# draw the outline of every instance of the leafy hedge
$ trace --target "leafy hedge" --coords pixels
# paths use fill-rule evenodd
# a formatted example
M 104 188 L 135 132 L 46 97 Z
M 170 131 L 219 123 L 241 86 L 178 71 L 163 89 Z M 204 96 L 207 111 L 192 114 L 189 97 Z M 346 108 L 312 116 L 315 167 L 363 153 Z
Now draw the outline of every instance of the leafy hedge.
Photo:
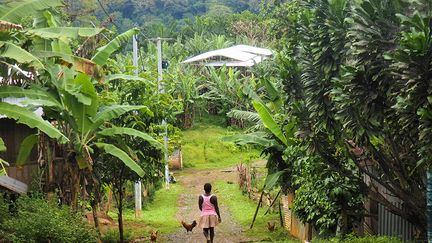
M 398 243 L 403 242 L 397 238 L 393 237 L 385 236 L 372 236 L 362 237 L 348 236 L 348 237 L 341 239 L 341 238 L 321 239 L 313 240 L 312 243 L 363 243 Z
M 8 205 L 4 201 L 0 201 L 0 214 L 2 217 L 0 227 L 0 238 L 8 242 L 21 242 L 25 243 L 38 242 L 56 242 L 73 243 L 77 242 L 84 243 L 97 242 L 95 231 L 87 225 L 79 214 L 71 213 L 70 208 L 66 207 L 59 207 L 54 203 L 48 202 L 44 199 L 39 198 L 21 197 L 16 203 L 17 213 L 12 215 L 8 213 Z

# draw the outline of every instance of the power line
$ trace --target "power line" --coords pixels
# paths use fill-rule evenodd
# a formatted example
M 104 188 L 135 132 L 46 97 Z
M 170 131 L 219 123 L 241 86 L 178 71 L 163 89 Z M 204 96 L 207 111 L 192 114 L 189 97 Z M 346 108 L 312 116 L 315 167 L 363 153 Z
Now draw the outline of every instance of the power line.
M 107 17 L 112 19 L 112 21 L 111 21 L 118 30 L 120 30 L 120 27 L 108 12 L 101 2 L 100 0 L 97 0 L 98 3 L 101 8 Z M 139 32 L 139 35 L 143 37 L 145 38 L 143 39 L 148 39 L 148 38 L 140 28 L 138 28 Z M 107 7 L 111 10 L 109 11 L 113 12 L 113 10 L 108 4 Z
M 117 29 L 120 29 L 119 25 L 117 25 L 114 19 L 107 11 L 103 5 L 100 0 L 98 0 L 96 1 L 100 4 L 99 5 L 105 14 L 108 18 L 111 18 L 111 21 Z

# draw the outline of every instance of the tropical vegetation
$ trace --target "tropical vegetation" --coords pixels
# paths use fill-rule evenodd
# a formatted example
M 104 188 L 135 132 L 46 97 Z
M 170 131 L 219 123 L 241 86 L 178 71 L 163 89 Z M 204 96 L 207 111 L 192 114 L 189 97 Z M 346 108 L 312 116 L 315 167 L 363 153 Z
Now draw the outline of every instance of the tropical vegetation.
M 245 136 L 230 138 L 240 143 L 253 143 L 261 145 L 270 154 L 269 169 L 280 173 L 280 185 L 296 192 L 296 198 L 293 209 L 299 217 L 308 222 L 313 222 L 324 235 L 336 231 L 342 235 L 350 231 L 360 221 L 362 196 L 387 206 L 391 211 L 415 225 L 425 238 L 427 217 L 426 202 L 426 172 L 429 167 L 427 137 L 428 125 L 428 79 L 430 71 L 430 4 L 423 1 L 318 1 L 292 1 L 276 5 L 269 13 L 272 28 L 269 32 L 279 40 L 276 45 L 280 51 L 275 61 L 280 70 L 276 75 L 285 92 L 283 110 L 276 112 L 270 108 L 274 106 L 271 100 L 264 103 L 256 99 L 253 104 L 265 127 L 266 139 L 260 134 L 249 134 Z M 395 206 L 375 188 L 377 184 L 401 200 L 405 206 L 400 208 Z M 365 174 L 372 182 L 363 180 Z
M 120 243 L 126 240 L 122 216 L 128 195 L 126 187 L 140 180 L 148 192 L 161 189 L 166 155 L 183 148 L 188 167 L 196 169 L 220 168 L 256 158 L 259 151 L 266 161 L 267 177 L 257 190 L 262 195 L 271 191 L 296 196 L 290 210 L 303 222 L 311 224 L 321 238 L 330 238 L 334 241 L 357 241 L 352 234 L 369 214 L 364 207 L 366 201 L 378 203 L 414 226 L 416 240 L 424 240 L 432 229 L 432 201 L 431 142 L 432 100 L 431 95 L 432 27 L 431 2 L 424 0 L 302 0 L 280 1 L 134 1 L 129 0 L 59 1 L 18 0 L 0 3 L 0 115 L 38 130 L 21 141 L 16 161 L 5 161 L 0 155 L 0 175 L 5 175 L 9 164 L 24 166 L 35 147 L 47 186 L 30 198 L 24 197 L 10 204 L 13 210 L 6 210 L 5 201 L 0 205 L 0 233 L 10 242 L 21 242 L 25 240 L 69 242 L 64 237 L 82 242 L 82 235 L 90 242 L 102 237 L 97 217 L 108 195 L 112 194 L 116 204 Z M 235 44 L 247 44 L 272 48 L 275 56 L 247 70 L 226 67 L 216 68 L 187 65 L 180 63 L 188 57 L 210 50 L 228 47 Z M 151 37 L 170 37 L 163 42 L 163 58 L 167 66 L 161 82 L 158 78 L 156 46 Z M 83 209 L 92 211 L 96 232 L 78 221 Z M 43 220 L 63 234 L 31 229 Z M 139 42 L 138 63 L 133 62 L 130 43 L 133 36 Z M 59 217 L 44 218 L 43 210 L 73 221 L 69 229 Z M 59 157 L 67 172 L 57 176 L 55 159 Z M 203 117 L 221 119 L 223 123 L 202 122 Z M 64 206 L 54 207 L 53 200 L 71 206 L 72 214 Z M 8 150 L 5 140 L 0 139 L 0 154 Z M 208 154 L 215 148 L 224 149 L 228 153 Z M 177 197 L 182 188 L 176 188 L 169 198 Z M 18 105 L 6 101 L 10 98 L 20 100 Z M 217 182 L 224 191 L 232 187 Z M 169 135 L 166 149 L 163 136 Z M 217 159 L 226 159 L 224 163 L 216 164 Z M 395 197 L 402 206 L 394 205 Z M 201 134 L 205 125 L 209 132 Z M 214 138 L 223 135 L 223 142 Z M 33 216 L 35 221 L 23 222 Z M 160 222 L 149 216 L 148 221 Z M 59 177 L 67 184 L 58 183 Z M 242 158 L 243 152 L 251 158 Z

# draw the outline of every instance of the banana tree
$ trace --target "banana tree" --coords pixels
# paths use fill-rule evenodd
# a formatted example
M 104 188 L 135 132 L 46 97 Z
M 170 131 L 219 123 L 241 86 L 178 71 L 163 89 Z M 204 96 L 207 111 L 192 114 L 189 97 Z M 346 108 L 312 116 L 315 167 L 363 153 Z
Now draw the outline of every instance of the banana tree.
M 67 153 L 66 157 L 75 162 L 87 178 L 88 188 L 94 188 L 92 202 L 94 215 L 96 215 L 96 208 L 98 199 L 97 194 L 98 183 L 93 174 L 93 154 L 96 149 L 115 157 L 140 177 L 144 176 L 144 171 L 128 153 L 115 145 L 107 143 L 106 137 L 113 137 L 123 134 L 136 136 L 149 142 L 150 146 L 159 146 L 150 136 L 131 128 L 113 128 L 110 121 L 132 110 L 149 114 L 149 110 L 144 106 L 113 105 L 104 107 L 99 104 L 96 91 L 89 76 L 57 65 L 50 72 L 56 77 L 62 76 L 58 80 L 52 79 L 49 86 L 41 87 L 33 87 L 29 89 L 13 86 L 0 86 L 0 97 L 25 97 L 27 107 L 21 107 L 0 102 L 0 113 L 32 127 L 36 127 L 55 138 L 62 139 L 67 143 Z M 56 122 L 56 128 L 52 127 L 49 123 L 41 118 L 36 119 L 31 111 L 27 110 L 33 107 L 42 107 L 46 117 Z M 76 208 L 79 188 L 76 182 L 72 192 L 72 205 Z M 23 114 L 31 118 L 24 117 Z M 10 109 L 2 109 L 4 107 Z M 99 222 L 95 219 L 95 223 Z
M 187 128 L 192 127 L 195 113 L 196 103 L 200 98 L 198 93 L 197 86 L 200 76 L 197 76 L 193 71 L 193 70 L 188 68 L 177 66 L 173 72 L 169 74 L 169 78 L 173 81 L 167 83 L 172 83 L 173 86 L 169 92 L 176 98 L 182 102 L 183 106 L 183 114 L 180 115 L 180 117 L 183 128 Z
M 71 40 L 83 37 L 88 38 L 100 33 L 102 29 L 90 28 L 60 27 L 49 12 L 45 12 L 43 21 L 46 25 L 41 27 L 39 19 L 38 28 L 27 29 L 13 23 L 22 17 L 25 9 L 29 9 L 28 13 L 34 16 L 45 10 L 56 7 L 61 6 L 61 1 L 55 0 L 43 1 L 31 0 L 22 0 L 7 4 L 0 9 L 1 29 L 14 37 L 0 41 L 1 62 L 13 68 L 16 64 L 32 68 L 34 77 L 31 85 L 24 88 L 13 86 L 0 86 L 0 99 L 9 97 L 26 98 L 20 106 L 0 102 L 0 114 L 36 129 L 61 143 L 66 143 L 66 152 L 63 156 L 71 162 L 78 165 L 87 182 L 86 189 L 91 188 L 93 197 L 91 203 L 97 229 L 99 224 L 96 217 L 97 195 L 97 181 L 93 173 L 94 151 L 97 150 L 116 158 L 139 177 L 144 176 L 144 171 L 132 157 L 127 145 L 119 147 L 109 142 L 122 135 L 135 136 L 148 142 L 148 145 L 162 149 L 161 145 L 155 141 L 152 137 L 132 128 L 113 127 L 110 121 L 132 110 L 139 113 L 151 114 L 149 109 L 141 105 L 134 106 L 120 105 L 102 106 L 99 102 L 98 96 L 94 84 L 101 79 L 100 67 L 105 65 L 110 55 L 131 39 L 132 35 L 137 34 L 137 29 L 129 30 L 115 38 L 106 45 L 98 49 L 90 60 L 72 55 Z M 34 134 L 24 140 L 18 157 L 21 162 L 26 160 L 36 140 Z M 72 189 L 72 204 L 76 209 L 77 196 L 79 189 L 79 177 L 74 175 L 75 185 Z M 44 119 L 36 115 L 31 111 L 36 108 L 42 108 L 44 112 Z M 46 146 L 48 164 L 52 162 L 52 150 Z M 33 45 L 25 49 L 23 43 L 31 39 Z
M 164 164 L 162 159 L 164 146 L 145 133 L 138 132 L 134 129 L 123 127 L 111 127 L 98 133 L 104 137 L 100 140 L 105 142 L 102 144 L 98 144 L 99 148 L 95 151 L 95 172 L 98 178 L 100 178 L 101 182 L 111 186 L 118 212 L 118 223 L 120 242 L 123 242 L 124 237 L 123 222 L 123 203 L 125 192 L 125 184 L 128 182 L 136 182 L 137 180 L 146 181 L 155 179 L 160 181 L 159 173 L 163 170 Z M 119 159 L 105 152 L 101 148 L 106 147 L 111 151 L 115 150 L 110 145 L 114 145 L 124 151 L 127 151 L 140 167 L 145 169 L 146 173 L 145 177 L 140 177 L 123 163 L 119 163 Z M 115 125 L 132 126 L 140 130 L 145 129 L 141 121 L 139 114 L 132 114 L 123 116 L 115 121 Z
M 87 38 L 97 35 L 105 29 L 95 28 L 67 27 L 62 27 L 58 26 L 58 22 L 50 11 L 63 5 L 61 0 L 19 0 L 3 4 L 0 10 L 0 31 L 5 34 L 0 39 L 0 52 L 1 56 L 0 60 L 1 64 L 6 66 L 2 73 L 3 81 L 14 80 L 9 76 L 14 76 L 14 72 L 10 72 L 17 70 L 24 74 L 29 72 L 33 75 L 20 75 L 20 79 L 24 78 L 28 79 L 28 76 L 36 76 L 36 70 L 40 70 L 46 68 L 42 60 L 48 57 L 56 57 L 61 58 L 65 65 L 73 66 L 81 71 L 93 75 L 95 71 L 95 63 L 72 55 L 72 52 L 69 44 L 71 40 L 82 37 Z M 34 22 L 33 26 L 23 26 L 19 24 L 23 19 L 33 16 Z M 21 68 L 28 69 L 24 73 Z M 14 64 L 19 64 L 19 68 Z
M 262 131 L 247 133 L 249 134 L 242 134 L 225 137 L 224 140 L 233 142 L 239 145 L 251 144 L 260 147 L 265 154 L 269 155 L 267 165 L 268 169 L 268 173 L 265 184 L 262 190 L 260 199 L 253 218 L 250 228 L 252 228 L 256 218 L 262 198 L 264 194 L 265 190 L 270 190 L 275 186 L 279 184 L 285 189 L 292 190 L 290 184 L 281 183 L 280 178 L 285 177 L 290 175 L 291 168 L 285 162 L 283 158 L 283 153 L 289 146 L 293 144 L 294 138 L 294 132 L 296 128 L 296 121 L 292 120 L 288 125 L 285 125 L 274 116 L 274 110 L 270 110 L 268 105 L 260 100 L 253 100 L 252 103 L 259 117 L 259 120 L 263 127 Z M 238 115 L 243 118 L 247 118 L 256 119 L 256 117 L 248 112 L 247 117 L 239 111 L 231 115 Z
M 240 71 L 225 67 L 218 70 L 211 68 L 207 69 L 207 74 L 208 80 L 199 86 L 199 90 L 203 91 L 202 97 L 207 100 L 208 100 L 211 107 L 209 107 L 210 111 L 225 114 L 234 109 L 247 110 L 251 110 L 250 104 L 251 98 L 250 91 L 255 89 L 257 85 L 256 81 L 254 77 L 242 77 Z M 231 120 L 230 123 L 235 123 L 236 121 Z M 244 126 L 241 123 L 237 125 Z
M 290 177 L 292 170 L 283 157 L 285 150 L 296 143 L 294 133 L 297 128 L 297 119 L 288 119 L 283 116 L 282 101 L 282 93 L 275 88 L 275 84 L 267 79 L 261 79 L 262 90 L 260 95 L 253 90 L 244 90 L 248 97 L 254 98 L 251 102 L 256 112 L 240 110 L 232 110 L 228 115 L 237 119 L 246 120 L 255 125 L 245 134 L 240 134 L 229 136 L 222 138 L 226 141 L 234 142 L 238 145 L 244 145 L 248 144 L 256 146 L 262 149 L 263 153 L 269 156 L 267 163 L 268 173 L 265 184 L 262 190 L 262 196 L 265 190 L 270 190 L 277 185 L 280 185 L 284 191 L 292 191 L 292 186 L 290 180 L 285 179 Z M 257 207 L 251 226 L 252 229 L 259 207 Z
M 70 149 L 76 152 L 76 158 L 82 168 L 87 168 L 91 170 L 92 161 L 91 156 L 92 147 L 97 146 L 93 142 L 97 138 L 96 133 L 105 122 L 132 110 L 146 108 L 142 106 L 122 106 L 100 107 L 98 101 L 96 92 L 90 75 L 93 75 L 97 65 L 103 66 L 110 55 L 128 41 L 132 35 L 137 33 L 136 29 L 130 30 L 118 36 L 97 51 L 92 60 L 85 59 L 73 56 L 70 47 L 70 40 L 80 37 L 89 37 L 100 33 L 101 29 L 91 28 L 59 27 L 52 21 L 48 21 L 52 27 L 25 30 L 8 23 L 12 28 L 7 30 L 12 33 L 18 31 L 17 35 L 22 38 L 35 38 L 35 42 L 42 41 L 46 44 L 42 50 L 37 44 L 30 50 L 37 55 L 31 54 L 19 46 L 9 41 L 0 43 L 3 47 L 1 57 L 6 58 L 4 62 L 11 66 L 16 63 L 28 64 L 40 72 L 36 79 L 40 81 L 41 85 L 36 85 L 26 89 L 9 86 L 1 86 L 0 98 L 15 97 L 24 97 L 28 99 L 22 104 L 27 107 L 22 107 L 0 102 L 0 113 L 19 122 L 38 129 L 49 136 L 64 143 L 68 142 Z M 28 1 L 24 0 L 6 6 L 0 12 L 0 20 L 18 21 L 22 15 L 22 10 L 30 6 L 39 11 L 31 11 L 32 15 L 44 10 L 62 5 L 60 1 Z M 57 122 L 56 127 L 34 114 L 29 110 L 38 107 L 43 108 L 46 117 Z M 124 162 L 140 175 L 144 173 L 141 169 L 133 165 L 127 158 Z M 60 60 L 69 64 L 61 66 L 45 60 Z M 23 151 L 23 161 L 27 152 Z M 115 153 L 118 157 L 121 153 Z

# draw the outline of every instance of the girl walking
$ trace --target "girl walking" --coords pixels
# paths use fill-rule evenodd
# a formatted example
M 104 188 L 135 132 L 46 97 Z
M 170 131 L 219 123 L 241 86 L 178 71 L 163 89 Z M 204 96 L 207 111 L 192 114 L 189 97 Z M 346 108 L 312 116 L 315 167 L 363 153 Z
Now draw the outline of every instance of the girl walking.
M 203 233 L 206 238 L 207 243 L 213 243 L 214 237 L 214 227 L 219 223 L 221 223 L 221 219 L 219 210 L 218 205 L 217 197 L 211 194 L 212 187 L 210 183 L 206 183 L 204 186 L 205 193 L 199 196 L 198 205 L 201 212 L 201 218 L 200 216 L 199 226 L 203 229 Z

